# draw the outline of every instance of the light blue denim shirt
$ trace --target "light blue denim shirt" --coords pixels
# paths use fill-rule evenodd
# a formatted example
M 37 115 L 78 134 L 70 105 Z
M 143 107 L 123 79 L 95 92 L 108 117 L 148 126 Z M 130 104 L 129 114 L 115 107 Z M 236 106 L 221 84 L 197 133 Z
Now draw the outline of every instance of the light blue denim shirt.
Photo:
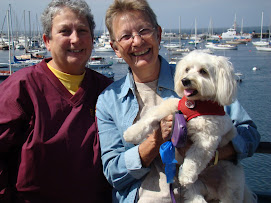
M 123 202 L 128 203 L 135 202 L 137 198 L 137 192 L 145 175 L 151 170 L 142 166 L 138 150 L 138 146 L 125 142 L 123 138 L 123 132 L 134 123 L 133 122 L 136 117 L 139 110 L 139 106 L 135 94 L 135 87 L 133 77 L 130 70 L 127 76 L 111 84 L 99 97 L 97 102 L 96 111 L 97 120 L 99 132 L 103 168 L 105 176 L 109 182 L 113 187 L 113 202 Z M 244 158 L 253 154 L 257 147 L 260 140 L 260 136 L 256 129 L 256 126 L 237 100 L 230 106 L 225 107 L 226 111 L 231 117 L 238 130 L 239 135 L 232 141 L 239 158 Z M 158 82 L 157 93 L 164 99 L 171 97 L 178 97 L 174 90 L 174 80 L 175 66 L 169 64 L 163 57 L 159 56 L 161 63 L 161 67 Z

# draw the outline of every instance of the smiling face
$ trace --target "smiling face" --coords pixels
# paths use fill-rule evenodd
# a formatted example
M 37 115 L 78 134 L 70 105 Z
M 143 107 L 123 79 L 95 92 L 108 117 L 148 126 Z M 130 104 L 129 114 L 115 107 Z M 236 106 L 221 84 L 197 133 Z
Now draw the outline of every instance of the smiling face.
M 113 30 L 115 41 L 111 44 L 116 53 L 119 57 L 123 58 L 132 69 L 135 81 L 142 82 L 148 82 L 157 79 L 159 75 L 160 67 L 160 62 L 158 57 L 159 51 L 159 46 L 161 38 L 161 27 L 152 25 L 150 20 L 148 16 L 141 12 L 137 11 L 128 11 L 130 12 L 125 12 L 118 15 L 113 19 Z M 120 39 L 128 35 L 133 35 L 132 39 L 125 42 Z M 153 32 L 144 36 L 144 29 L 153 30 Z M 139 36 L 140 32 L 142 32 L 143 36 Z
M 91 54 L 93 45 L 93 39 L 91 35 L 91 31 L 86 17 L 79 16 L 78 14 L 67 8 L 65 8 L 58 13 L 58 14 L 54 16 L 51 33 L 51 38 L 44 35 L 43 38 L 47 48 L 51 53 L 53 59 L 49 63 L 52 67 L 66 73 L 76 75 L 82 74 L 84 71 L 86 62 L 87 62 Z

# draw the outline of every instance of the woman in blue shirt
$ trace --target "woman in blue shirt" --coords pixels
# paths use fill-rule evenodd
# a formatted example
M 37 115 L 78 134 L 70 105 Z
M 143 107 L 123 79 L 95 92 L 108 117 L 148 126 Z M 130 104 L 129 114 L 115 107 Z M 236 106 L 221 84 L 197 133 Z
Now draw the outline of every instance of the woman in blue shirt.
M 138 145 L 131 144 L 124 141 L 123 136 L 124 131 L 146 113 L 146 110 L 152 106 L 160 104 L 162 100 L 172 97 L 178 97 L 174 91 L 174 79 L 175 67 L 167 62 L 164 58 L 159 55 L 159 49 L 162 31 L 157 22 L 156 16 L 148 4 L 145 0 L 115 0 L 106 12 L 106 24 L 110 34 L 111 40 L 111 45 L 118 57 L 123 58 L 129 66 L 129 71 L 125 77 L 115 82 L 111 85 L 99 96 L 96 113 L 100 139 L 103 167 L 104 173 L 108 181 L 113 187 L 113 202 L 172 202 L 169 186 L 166 182 L 163 166 L 159 154 L 160 145 L 169 139 L 172 122 L 172 116 L 167 117 L 161 121 L 160 128 L 148 136 L 148 138 Z M 237 128 L 238 134 L 232 142 L 223 149 L 219 149 L 220 159 L 236 157 L 239 159 L 252 156 L 258 145 L 260 137 L 255 125 L 237 100 L 230 106 L 225 107 L 225 111 L 231 116 L 234 124 Z M 180 200 L 181 196 L 177 180 L 173 186 L 174 195 L 176 200 Z

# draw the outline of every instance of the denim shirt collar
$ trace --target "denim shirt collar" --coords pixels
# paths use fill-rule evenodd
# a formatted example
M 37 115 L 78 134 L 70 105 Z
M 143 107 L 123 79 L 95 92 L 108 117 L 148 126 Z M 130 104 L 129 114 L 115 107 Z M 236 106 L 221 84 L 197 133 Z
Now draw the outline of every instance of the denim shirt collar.
M 168 89 L 174 91 L 174 81 L 172 80 L 169 81 L 168 78 L 171 78 L 171 74 L 172 74 L 170 70 L 170 65 L 163 57 L 159 55 L 159 58 L 161 62 L 161 66 L 158 81 L 158 87 L 156 88 L 163 88 Z M 131 69 L 129 66 L 129 70 L 125 78 L 125 81 L 122 87 L 120 97 L 122 98 L 126 96 L 128 94 L 129 90 L 131 90 L 135 96 L 135 85 Z
M 135 86 L 133 77 L 132 72 L 130 67 L 128 67 L 128 72 L 125 78 L 125 80 L 121 89 L 120 98 L 121 98 L 125 97 L 128 93 L 131 88 L 131 90 L 135 95 Z
M 161 61 L 161 67 L 159 75 L 158 84 L 158 88 L 160 88 L 160 87 L 174 91 L 174 80 L 169 80 L 167 79 L 172 78 L 172 73 L 170 68 L 170 64 L 161 56 L 159 56 L 159 57 Z

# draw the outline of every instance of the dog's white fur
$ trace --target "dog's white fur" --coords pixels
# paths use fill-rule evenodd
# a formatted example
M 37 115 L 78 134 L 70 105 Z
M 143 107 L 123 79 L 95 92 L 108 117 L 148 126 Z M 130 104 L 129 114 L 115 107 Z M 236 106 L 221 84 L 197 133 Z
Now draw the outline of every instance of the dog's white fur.
M 201 203 L 213 199 L 218 199 L 224 203 L 257 202 L 251 191 L 245 185 L 245 178 L 243 169 L 240 164 L 235 165 L 229 161 L 219 161 L 217 166 L 212 167 L 223 167 L 224 173 L 221 182 L 221 187 L 216 189 L 207 186 L 198 178 L 199 174 L 205 169 L 214 155 L 217 148 L 225 145 L 237 134 L 236 129 L 233 125 L 230 118 L 227 114 L 223 116 L 205 115 L 194 118 L 187 123 L 188 136 L 192 140 L 193 144 L 187 152 L 183 160 L 182 166 L 179 172 L 179 182 L 185 188 L 184 193 L 185 202 Z M 186 56 L 177 64 L 175 76 L 174 80 L 176 93 L 181 97 L 185 96 L 190 100 L 209 100 L 217 102 L 222 106 L 231 104 L 234 101 L 236 92 L 236 82 L 232 65 L 226 57 L 212 55 L 197 51 L 193 51 Z M 175 98 L 164 100 L 161 105 L 151 108 L 146 115 L 124 132 L 124 139 L 128 142 L 137 144 L 144 140 L 148 134 L 159 127 L 159 123 L 161 119 L 177 111 L 179 99 Z M 189 83 L 184 85 L 183 80 L 189 81 Z

